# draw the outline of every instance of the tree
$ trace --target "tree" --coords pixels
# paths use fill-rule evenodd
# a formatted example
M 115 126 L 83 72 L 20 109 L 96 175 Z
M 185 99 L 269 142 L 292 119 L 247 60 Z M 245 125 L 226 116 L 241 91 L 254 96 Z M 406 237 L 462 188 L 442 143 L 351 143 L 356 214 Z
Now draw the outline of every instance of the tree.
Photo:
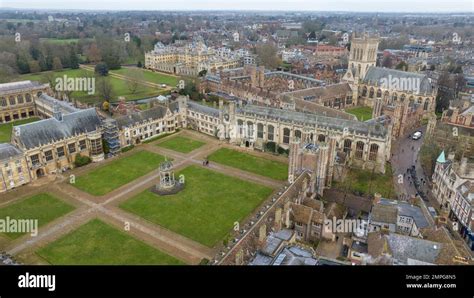
M 79 67 L 79 60 L 78 58 L 75 50 L 74 47 L 71 47 L 70 50 L 70 58 L 69 56 L 70 62 L 70 68 L 74 69 L 78 69 Z
M 397 70 L 401 70 L 406 71 L 408 67 L 407 63 L 403 61 L 401 61 L 401 62 L 397 64 L 396 68 Z
M 207 72 L 207 71 L 208 70 L 204 69 L 202 70 L 198 73 L 199 78 L 200 77 L 202 77 L 206 76 Z
M 101 76 L 107 76 L 109 71 L 109 69 L 107 65 L 105 63 L 101 62 L 102 63 L 98 63 L 95 67 L 95 73 Z
M 262 65 L 264 65 L 266 68 L 273 69 L 277 68 L 280 64 L 281 62 L 277 55 L 277 48 L 271 44 L 267 43 L 266 44 L 258 45 L 256 49 L 257 54 L 260 61 Z
M 61 62 L 60 58 L 56 57 L 54 57 L 53 60 L 52 66 L 52 70 L 60 70 L 64 67 L 63 66 Z
M 382 61 L 382 67 L 388 68 L 392 68 L 392 60 L 390 56 L 385 56 Z
M 33 73 L 37 73 L 41 71 L 41 68 L 38 61 L 34 60 L 30 60 L 28 63 L 30 72 Z
M 107 111 L 109 111 L 110 105 L 111 104 L 107 101 L 104 101 L 102 105 L 102 110 Z
M 130 70 L 127 76 L 130 78 L 126 81 L 126 83 L 128 88 L 131 93 L 134 94 L 138 91 L 141 86 L 142 86 L 140 82 L 144 80 L 143 74 L 141 70 L 137 69 L 130 69 Z
M 102 60 L 101 54 L 99 48 L 98 48 L 96 43 L 92 43 L 86 51 L 86 56 L 88 61 L 92 63 L 96 63 Z
M 81 167 L 86 165 L 92 162 L 91 158 L 87 156 L 83 156 L 79 154 L 77 154 L 75 158 L 75 159 L 74 163 L 76 167 Z
M 98 79 L 97 86 L 97 90 L 99 94 L 105 101 L 109 101 L 112 99 L 113 95 L 113 86 L 109 78 L 105 77 L 99 77 Z

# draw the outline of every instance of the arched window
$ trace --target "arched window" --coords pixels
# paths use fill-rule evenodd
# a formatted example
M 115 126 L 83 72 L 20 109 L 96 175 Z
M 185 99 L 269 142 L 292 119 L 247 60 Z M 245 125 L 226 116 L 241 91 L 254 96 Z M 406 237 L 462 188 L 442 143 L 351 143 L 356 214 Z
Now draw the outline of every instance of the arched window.
M 290 136 L 290 129 L 288 128 L 284 128 L 283 131 L 283 143 L 285 144 L 289 144 Z
M 422 98 L 420 96 L 417 101 L 417 103 L 421 105 L 423 102 Z
M 257 138 L 262 139 L 264 134 L 263 124 L 259 123 L 257 125 Z
M 318 136 L 318 142 L 325 142 L 326 137 L 324 136 L 326 135 L 321 134 L 319 135 Z
M 374 90 L 375 89 L 371 88 L 369 94 L 369 98 L 373 98 L 374 96 Z
M 16 104 L 16 100 L 15 100 L 14 96 L 10 96 L 9 99 L 9 104 L 11 105 L 15 105 Z
M 294 135 L 295 133 L 295 139 L 301 140 L 302 136 L 302 134 L 300 130 L 295 130 Z
M 429 107 L 430 101 L 429 99 L 425 99 L 424 106 L 423 105 L 423 110 L 427 111 Z
M 0 99 L 0 106 L 4 106 L 3 107 L 7 106 L 7 100 L 3 97 L 1 98 Z
M 385 91 L 383 99 L 387 102 L 389 100 L 390 96 L 389 92 L 387 91 Z
M 269 141 L 274 141 L 274 126 L 270 125 L 268 125 L 268 131 L 267 136 Z
M 343 151 L 348 155 L 350 155 L 351 150 L 352 142 L 350 139 L 346 139 L 345 141 L 344 139 L 344 146 Z
M 412 107 L 414 106 L 415 102 L 414 98 L 412 95 L 409 99 L 409 106 Z
M 253 138 L 254 134 L 254 131 L 253 122 L 249 121 L 247 123 L 247 137 L 252 138 Z
M 243 122 L 242 120 L 238 120 L 237 122 L 238 126 L 238 133 L 241 138 L 244 134 L 244 127 Z
M 405 98 L 405 94 L 402 94 L 400 98 L 400 101 L 403 102 L 404 102 Z
M 393 93 L 392 96 L 392 101 L 397 101 L 397 93 Z
M 382 96 L 382 91 L 383 90 L 379 89 L 377 91 L 377 98 L 381 98 Z
M 372 161 L 376 161 L 378 153 L 379 146 L 376 144 L 371 144 L 369 154 L 369 160 Z
M 362 90 L 362 96 L 365 97 L 367 96 L 367 88 L 365 85 Z
M 31 96 L 28 92 L 25 96 L 26 100 L 26 102 L 31 102 Z
M 356 144 L 356 148 L 355 157 L 359 159 L 362 159 L 363 158 L 364 144 L 362 141 L 358 141 Z

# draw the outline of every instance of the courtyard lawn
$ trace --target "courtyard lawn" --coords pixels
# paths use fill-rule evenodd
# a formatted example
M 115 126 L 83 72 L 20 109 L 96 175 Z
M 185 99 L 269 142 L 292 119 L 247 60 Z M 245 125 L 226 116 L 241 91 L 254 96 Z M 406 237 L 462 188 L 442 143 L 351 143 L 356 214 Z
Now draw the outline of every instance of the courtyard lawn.
M 133 93 L 131 93 L 125 80 L 109 76 L 108 79 L 110 80 L 113 90 L 113 97 L 112 101 L 117 101 L 119 96 L 122 96 L 129 100 L 139 99 L 158 95 L 163 91 L 155 88 L 139 85 L 138 89 Z M 84 103 L 100 103 L 104 101 L 99 94 L 97 88 L 97 80 L 94 88 L 96 89 L 94 94 L 89 94 L 85 91 L 75 91 L 72 93 L 72 97 Z M 56 78 L 66 76 L 69 78 L 86 77 L 94 76 L 94 72 L 84 69 L 66 69 L 64 70 L 52 72 Z M 42 73 L 31 74 L 27 74 L 19 76 L 14 80 L 26 80 L 39 81 L 45 83 L 47 82 L 44 77 L 47 72 L 40 72 Z
M 138 152 L 123 158 L 118 159 L 93 170 L 76 178 L 74 186 L 84 191 L 97 196 L 104 195 L 158 168 L 159 164 L 164 161 L 164 157 L 160 155 L 146 151 L 138 151 Z
M 372 113 L 373 109 L 370 107 L 356 107 L 354 108 L 350 108 L 345 110 L 347 113 L 355 115 L 359 121 L 366 121 L 372 119 Z
M 31 219 L 38 220 L 38 227 L 43 226 L 52 221 L 74 210 L 74 207 L 46 193 L 42 193 L 8 205 L 0 209 L 0 219 L 6 219 L 6 217 L 10 217 L 12 219 Z M 26 234 L 27 233 L 5 233 L 6 236 L 11 239 L 15 239 Z
M 170 87 L 174 87 L 178 84 L 179 80 L 179 77 L 162 73 L 154 72 L 145 69 L 139 68 L 122 67 L 121 69 L 111 71 L 111 73 L 127 76 L 129 75 L 129 70 L 132 69 L 140 70 L 141 71 L 143 75 L 143 79 L 148 82 L 159 84 L 165 84 L 169 86 Z
M 121 204 L 121 208 L 177 233 L 210 247 L 214 247 L 218 242 L 223 240 L 233 228 L 235 222 L 240 222 L 245 218 L 263 201 L 272 193 L 272 189 L 264 186 L 232 177 L 196 166 L 189 166 L 175 176 L 182 174 L 185 178 L 185 188 L 177 194 L 164 196 L 160 196 L 147 190 Z
M 1 124 L 0 125 L 0 143 L 3 143 L 10 142 L 11 138 L 12 130 L 13 126 L 16 126 L 33 122 L 39 121 L 40 119 L 36 117 L 30 117 L 32 118 L 23 119 L 7 123 Z
M 390 165 L 386 163 L 386 173 L 384 174 L 374 173 L 371 171 L 359 169 L 350 169 L 348 174 L 344 181 L 335 183 L 335 188 L 345 189 L 351 192 L 355 193 L 359 193 L 363 195 L 372 195 L 375 193 L 380 193 L 383 197 L 387 198 L 391 198 L 395 196 L 395 192 L 393 182 L 393 178 L 392 169 Z
M 39 250 L 35 253 L 51 264 L 56 265 L 175 265 L 184 264 L 183 262 L 121 231 L 97 219 L 94 219 L 68 234 L 44 247 Z
M 185 137 L 180 136 L 176 136 L 166 140 L 158 144 L 157 145 L 157 146 L 176 151 L 183 153 L 188 153 L 199 148 L 204 145 L 205 145 L 205 143 L 200 141 L 195 140 Z
M 277 180 L 286 180 L 288 173 L 288 165 L 284 163 L 260 157 L 255 156 L 245 153 L 225 148 L 221 148 L 213 153 L 208 157 L 209 160 L 214 162 L 233 167 Z

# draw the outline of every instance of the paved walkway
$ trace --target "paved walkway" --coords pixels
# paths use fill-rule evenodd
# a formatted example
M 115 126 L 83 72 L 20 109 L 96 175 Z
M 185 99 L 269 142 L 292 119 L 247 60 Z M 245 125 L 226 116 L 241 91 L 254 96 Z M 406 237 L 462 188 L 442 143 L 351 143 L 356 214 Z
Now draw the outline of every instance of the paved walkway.
M 122 210 L 117 206 L 122 202 L 140 193 L 153 186 L 159 177 L 158 171 L 153 171 L 103 196 L 93 196 L 74 187 L 68 183 L 70 175 L 80 175 L 108 163 L 113 162 L 115 158 L 103 162 L 72 170 L 59 177 L 55 182 L 39 187 L 31 187 L 27 186 L 7 195 L 3 205 L 19 198 L 43 192 L 48 192 L 60 197 L 76 206 L 76 210 L 56 220 L 41 228 L 37 237 L 26 235 L 10 242 L 6 250 L 11 254 L 17 254 L 23 251 L 32 251 L 39 247 L 51 242 L 68 233 L 93 218 L 98 218 L 128 232 L 135 237 L 161 250 L 190 264 L 198 264 L 202 258 L 213 259 L 217 249 L 210 248 L 158 225 L 152 223 L 140 217 Z M 175 135 L 171 135 L 152 143 L 144 144 L 120 156 L 122 157 L 130 155 L 140 150 L 145 150 L 157 153 L 172 158 L 176 171 L 191 165 L 197 165 L 203 167 L 202 160 L 214 151 L 223 146 L 222 142 L 195 132 L 182 131 L 177 134 L 184 134 L 192 138 L 205 140 L 207 144 L 187 154 L 179 153 L 155 145 Z M 286 181 L 279 181 L 215 163 L 211 163 L 208 168 L 227 175 L 254 182 L 274 188 L 283 186 Z M 130 226 L 130 230 L 124 230 L 126 226 Z

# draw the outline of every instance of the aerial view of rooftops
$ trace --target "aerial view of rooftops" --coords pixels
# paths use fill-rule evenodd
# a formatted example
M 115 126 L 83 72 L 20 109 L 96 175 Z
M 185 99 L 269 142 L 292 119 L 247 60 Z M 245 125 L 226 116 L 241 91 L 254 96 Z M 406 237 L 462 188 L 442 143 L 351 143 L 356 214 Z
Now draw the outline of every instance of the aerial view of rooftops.
M 48 265 L 82 265 L 317 266 L 353 266 L 474 265 L 474 22 L 472 1 L 305 1 L 186 1 L 86 1 L 4 1 L 0 6 L 0 272 L 4 266 Z

